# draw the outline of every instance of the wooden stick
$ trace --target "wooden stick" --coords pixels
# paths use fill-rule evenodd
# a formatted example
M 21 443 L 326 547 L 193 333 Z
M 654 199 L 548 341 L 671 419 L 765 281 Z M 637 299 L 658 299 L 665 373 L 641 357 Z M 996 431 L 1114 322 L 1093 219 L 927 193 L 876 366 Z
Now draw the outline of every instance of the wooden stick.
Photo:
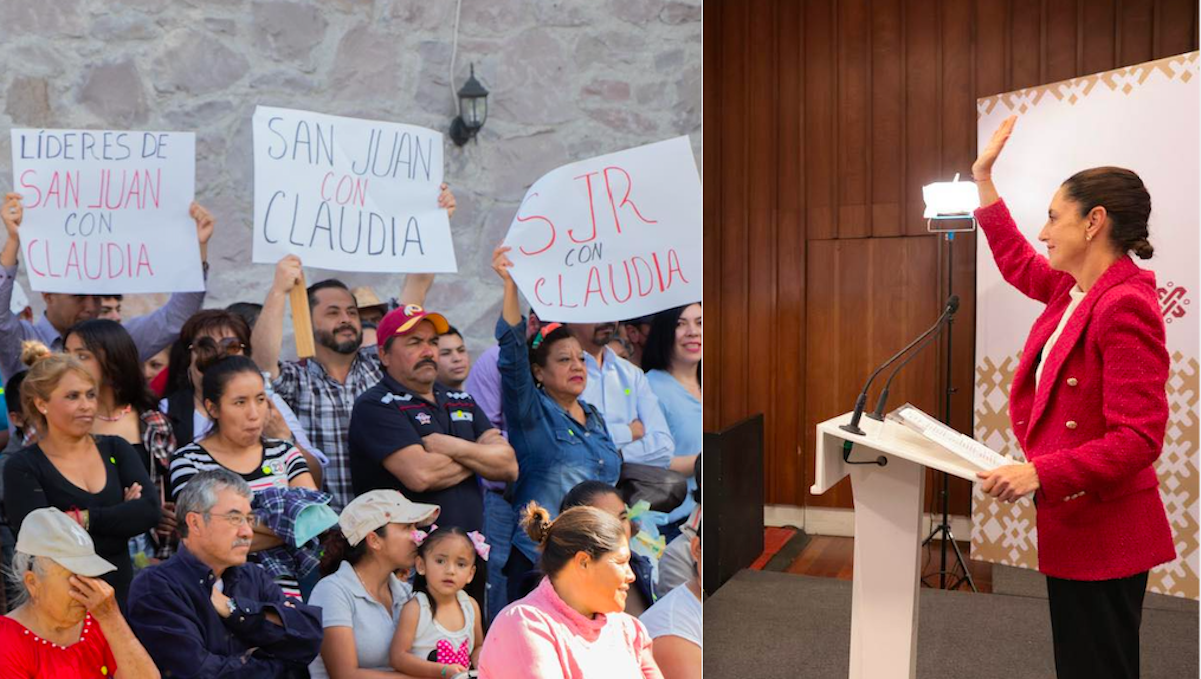
M 307 292 L 307 286 L 302 272 L 300 278 L 290 292 L 290 301 L 295 339 L 298 358 L 304 359 L 315 356 L 315 348 L 313 331 Z

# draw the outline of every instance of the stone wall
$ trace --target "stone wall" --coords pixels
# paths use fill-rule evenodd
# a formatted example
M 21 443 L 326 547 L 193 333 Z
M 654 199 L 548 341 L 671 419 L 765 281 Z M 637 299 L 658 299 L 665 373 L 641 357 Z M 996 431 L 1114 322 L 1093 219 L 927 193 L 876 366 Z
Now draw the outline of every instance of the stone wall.
M 456 0 L 208 0 L 0 0 L 0 127 L 164 129 L 197 132 L 197 199 L 215 213 L 219 227 L 211 248 L 208 307 L 261 300 L 273 275 L 272 266 L 250 264 L 253 182 L 251 116 L 257 103 L 415 124 L 445 131 L 456 110 L 452 91 L 461 85 L 473 61 L 478 79 L 491 91 L 488 120 L 477 140 L 460 149 L 447 139 L 446 176 L 458 199 L 458 210 L 452 222 L 460 272 L 440 277 L 426 303 L 459 325 L 474 348 L 489 345 L 500 302 L 499 285 L 489 266 L 490 251 L 503 237 L 527 187 L 543 173 L 566 162 L 684 134 L 691 136 L 699 167 L 701 135 L 701 0 L 462 0 L 453 86 L 449 78 Z M 382 297 L 398 294 L 403 276 L 347 274 L 348 284 L 372 284 Z M 10 135 L 0 134 L 0 186 L 11 187 Z M 158 300 L 130 299 L 125 306 L 134 313 Z

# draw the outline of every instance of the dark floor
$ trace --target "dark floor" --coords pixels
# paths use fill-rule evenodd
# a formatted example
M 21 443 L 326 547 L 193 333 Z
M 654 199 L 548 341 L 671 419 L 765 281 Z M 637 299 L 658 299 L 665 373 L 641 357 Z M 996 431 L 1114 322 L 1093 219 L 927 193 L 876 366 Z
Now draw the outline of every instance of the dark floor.
M 846 580 L 744 569 L 705 602 L 705 679 L 799 679 L 845 679 L 849 670 L 851 583 Z M 1054 676 L 1046 602 L 1038 597 L 1006 594 L 983 594 L 923 589 L 920 594 L 917 676 L 921 679 L 1042 679 Z M 1142 635 L 1142 679 L 1190 679 L 1198 676 L 1198 618 L 1196 602 L 1171 601 L 1167 607 L 1150 601 L 1144 612 Z M 1016 575 L 1020 583 L 1039 575 L 1023 570 Z

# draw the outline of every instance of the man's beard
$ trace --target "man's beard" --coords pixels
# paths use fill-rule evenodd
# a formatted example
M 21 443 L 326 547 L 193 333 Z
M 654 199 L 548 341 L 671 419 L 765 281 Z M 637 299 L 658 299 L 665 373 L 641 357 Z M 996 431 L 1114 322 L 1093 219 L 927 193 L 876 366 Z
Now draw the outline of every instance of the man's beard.
M 598 346 L 605 346 L 611 341 L 615 333 L 616 325 L 612 323 L 605 323 L 603 324 L 597 324 L 594 329 L 594 333 L 593 342 Z
M 353 326 L 343 325 L 333 331 L 315 331 L 315 338 L 319 344 L 337 353 L 344 354 L 352 354 L 358 351 L 362 343 L 362 335 L 361 331 L 355 330 Z M 354 331 L 354 339 L 339 342 L 335 338 L 336 334 L 347 329 Z

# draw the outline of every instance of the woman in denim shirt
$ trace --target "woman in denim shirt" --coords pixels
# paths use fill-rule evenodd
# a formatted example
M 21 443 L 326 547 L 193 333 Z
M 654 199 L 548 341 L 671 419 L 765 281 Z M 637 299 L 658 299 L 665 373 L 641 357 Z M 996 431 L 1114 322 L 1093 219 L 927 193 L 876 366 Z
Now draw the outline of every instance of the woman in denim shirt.
M 568 491 L 584 480 L 597 480 L 616 485 L 622 460 L 598 410 L 579 398 L 586 386 L 587 375 L 581 347 L 562 324 L 549 323 L 526 345 L 525 336 L 526 324 L 520 313 L 517 287 L 508 270 L 513 265 L 507 256 L 508 247 L 500 247 L 494 252 L 493 267 L 504 283 L 504 304 L 495 330 L 500 349 L 498 367 L 502 381 L 502 400 L 509 441 L 516 453 L 520 472 L 513 488 L 513 507 L 524 506 L 533 499 L 546 508 L 557 508 Z M 514 548 L 505 567 L 510 602 L 520 598 L 524 580 L 537 570 L 538 546 L 522 531 L 516 530 L 513 537 Z

